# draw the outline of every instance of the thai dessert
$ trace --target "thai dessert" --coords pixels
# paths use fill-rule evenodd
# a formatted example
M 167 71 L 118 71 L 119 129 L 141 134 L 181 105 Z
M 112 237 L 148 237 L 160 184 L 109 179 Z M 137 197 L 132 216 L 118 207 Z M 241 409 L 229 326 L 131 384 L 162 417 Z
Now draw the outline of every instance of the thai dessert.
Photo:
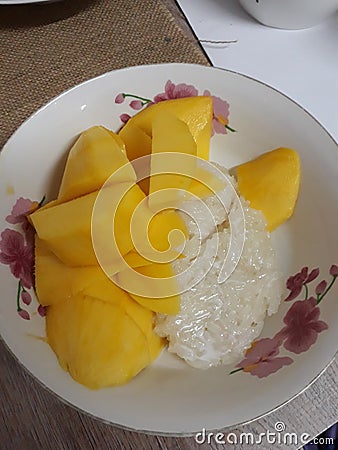
M 228 214 L 223 209 L 223 214 L 216 196 L 212 195 L 206 198 L 206 202 L 216 220 L 216 230 L 211 223 L 202 222 L 203 229 L 201 251 L 196 269 L 188 271 L 182 281 L 182 287 L 189 283 L 189 278 L 198 277 L 200 271 L 207 273 L 193 288 L 180 295 L 180 311 L 176 316 L 157 315 L 155 331 L 160 335 L 167 338 L 169 351 L 174 352 L 192 366 L 198 368 L 207 368 L 213 366 L 238 362 L 255 338 L 260 335 L 266 315 L 271 315 L 277 311 L 282 295 L 281 275 L 278 271 L 275 252 L 272 246 L 269 234 L 266 230 L 266 222 L 262 212 L 251 208 L 246 200 L 240 198 L 240 206 L 234 200 L 235 192 L 227 187 L 220 193 L 229 205 Z M 223 283 L 218 283 L 218 276 L 230 245 L 231 231 L 228 215 L 230 215 L 235 223 L 241 221 L 240 207 L 243 208 L 245 224 L 245 239 L 243 248 L 235 249 L 242 254 L 236 267 L 227 280 Z M 173 262 L 174 272 L 189 268 L 197 258 L 195 254 L 197 232 L 195 223 L 187 218 L 186 223 L 189 234 L 188 247 L 185 258 Z M 198 211 L 198 203 L 191 201 L 187 207 Z M 209 267 L 213 252 L 217 253 L 214 263 Z
M 118 133 L 101 126 L 94 126 L 82 133 L 70 150 L 57 197 L 31 214 L 29 218 L 36 231 L 35 244 L 35 288 L 40 303 L 46 307 L 46 338 L 63 368 L 78 382 L 92 389 L 126 383 L 154 361 L 165 347 L 195 368 L 203 369 L 237 362 L 261 332 L 266 316 L 276 313 L 282 296 L 281 281 L 271 240 L 270 233 L 292 215 L 297 199 L 300 180 L 300 165 L 297 153 L 293 149 L 279 148 L 241 165 L 231 171 L 208 161 L 213 109 L 211 96 L 199 96 L 163 101 L 145 108 L 129 120 Z

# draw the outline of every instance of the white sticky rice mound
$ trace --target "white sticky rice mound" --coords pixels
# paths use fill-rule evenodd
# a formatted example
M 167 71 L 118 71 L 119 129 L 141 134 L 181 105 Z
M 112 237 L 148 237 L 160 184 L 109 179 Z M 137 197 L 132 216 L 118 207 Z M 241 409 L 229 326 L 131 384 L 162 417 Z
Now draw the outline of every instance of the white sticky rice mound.
M 193 211 L 201 220 L 197 220 L 201 234 L 200 240 L 196 223 L 183 213 L 189 234 L 189 239 L 184 252 L 187 257 L 174 261 L 173 267 L 176 274 L 188 269 L 178 286 L 184 290 L 190 280 L 209 268 L 212 254 L 219 238 L 219 245 L 214 263 L 206 276 L 191 289 L 181 294 L 181 312 L 175 316 L 157 314 L 155 331 L 159 335 L 168 339 L 168 350 L 182 358 L 191 366 L 204 369 L 213 366 L 231 364 L 237 362 L 242 358 L 254 339 L 260 335 L 266 315 L 271 315 L 277 311 L 282 297 L 282 287 L 281 276 L 277 269 L 276 256 L 271 243 L 270 234 L 265 230 L 266 222 L 262 212 L 252 209 L 244 199 L 240 199 L 244 211 L 246 232 L 243 253 L 236 268 L 229 278 L 222 284 L 218 284 L 218 276 L 228 249 L 230 238 L 229 214 L 233 223 L 240 219 L 238 202 L 234 201 L 235 192 L 228 186 L 219 194 L 227 206 L 228 214 L 220 205 L 219 201 L 215 195 L 208 197 L 206 203 L 214 215 L 217 226 L 216 231 L 214 224 L 207 221 L 204 213 L 195 200 L 184 203 L 185 210 Z M 196 268 L 190 269 L 196 257 L 196 250 L 200 242 L 203 257 L 199 261 Z M 236 188 L 236 181 L 232 179 L 232 183 Z

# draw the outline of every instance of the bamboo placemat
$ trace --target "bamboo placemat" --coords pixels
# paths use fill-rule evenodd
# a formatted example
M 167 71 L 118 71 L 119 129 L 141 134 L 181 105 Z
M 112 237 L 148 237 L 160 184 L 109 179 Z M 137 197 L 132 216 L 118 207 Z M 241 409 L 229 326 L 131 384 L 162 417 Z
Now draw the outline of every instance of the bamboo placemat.
M 161 1 L 150 0 L 65 0 L 57 3 L 13 6 L 0 6 L 0 103 L 1 107 L 0 136 L 0 149 L 20 124 L 38 108 L 63 91 L 81 82 L 111 70 L 134 65 L 171 62 L 181 62 L 207 64 L 207 59 L 197 44 L 185 34 L 177 24 L 172 14 Z

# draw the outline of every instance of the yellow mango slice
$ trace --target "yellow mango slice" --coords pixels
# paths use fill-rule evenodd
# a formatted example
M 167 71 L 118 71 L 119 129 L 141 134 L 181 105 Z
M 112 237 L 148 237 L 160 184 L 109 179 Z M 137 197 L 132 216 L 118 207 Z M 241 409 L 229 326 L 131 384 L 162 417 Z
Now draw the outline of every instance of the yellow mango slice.
M 142 157 L 151 154 L 151 149 L 152 141 L 150 136 L 144 131 L 136 125 L 131 124 L 127 127 L 124 127 L 120 130 L 119 135 L 123 141 L 125 145 L 127 157 L 131 161 Z M 139 179 L 138 183 L 141 188 L 147 196 L 149 192 L 150 171 L 150 167 L 149 160 L 144 159 L 144 160 L 138 162 L 139 173 L 137 174 Z
M 46 329 L 48 342 L 57 356 L 60 364 L 78 382 L 91 389 L 96 389 L 107 386 L 120 385 L 126 383 L 144 368 L 151 363 L 156 356 L 149 351 L 148 340 L 138 325 L 121 307 L 98 300 L 89 296 L 79 295 L 48 307 L 46 319 Z
M 158 213 L 154 213 L 148 208 L 146 203 L 143 203 L 142 206 L 135 211 L 130 225 L 135 251 L 147 261 L 147 266 L 150 262 L 168 262 L 177 258 L 181 255 L 185 240 L 188 235 L 184 221 L 174 209 L 166 209 Z
M 238 188 L 240 192 L 250 203 L 251 207 L 263 211 L 265 217 L 267 222 L 267 230 L 272 231 L 288 219 L 293 213 L 298 196 L 299 190 L 301 170 L 299 157 L 296 151 L 288 148 L 280 148 L 263 154 L 257 158 L 241 165 L 236 168 L 237 172 Z
M 122 138 L 117 134 L 113 131 L 106 128 L 102 127 L 103 128 L 110 133 L 113 138 L 116 142 L 120 148 L 122 152 L 126 155 L 127 155 L 125 144 Z
M 137 302 L 144 307 L 155 312 L 171 315 L 176 315 L 180 310 L 180 300 L 177 283 L 174 277 L 174 273 L 170 264 L 155 264 L 137 268 L 134 271 L 139 275 L 143 275 L 143 277 L 136 276 L 133 271 L 129 270 L 122 271 L 117 274 L 117 280 L 121 287 L 127 290 L 130 296 Z M 160 282 L 155 285 L 146 277 L 156 278 Z M 147 293 L 147 296 L 141 295 L 137 295 L 138 292 Z M 172 292 L 175 294 L 168 297 L 168 292 Z
M 109 186 L 101 190 L 99 200 L 95 208 L 95 213 L 92 218 L 94 205 L 98 197 L 98 191 L 73 200 L 45 209 L 38 210 L 31 215 L 30 219 L 40 239 L 46 242 L 51 250 L 61 261 L 70 266 L 88 266 L 97 264 L 96 251 L 102 248 L 107 257 L 106 264 L 114 263 L 119 257 L 116 248 L 111 241 L 113 236 L 112 227 L 114 218 L 114 230 L 117 247 L 122 255 L 128 253 L 134 247 L 130 234 L 129 225 L 131 217 L 138 203 L 145 197 L 138 186 L 125 183 Z M 95 229 L 93 235 L 95 239 L 95 252 L 92 242 L 92 225 Z M 116 215 L 114 209 L 117 204 Z M 125 191 L 128 193 L 122 196 Z
M 129 296 L 128 301 L 123 301 L 122 306 L 127 315 L 133 320 L 134 320 L 145 336 L 148 344 L 149 353 L 152 360 L 156 358 L 159 354 L 163 348 L 165 344 L 165 339 L 160 338 L 154 331 L 154 313 L 149 309 L 142 306 L 137 302 L 135 301 Z
M 225 180 L 222 180 L 216 176 L 210 171 L 200 167 L 197 167 L 196 170 L 195 177 L 188 188 L 188 192 L 200 198 L 204 198 L 214 194 L 220 191 L 225 188 L 226 184 Z M 191 197 L 187 196 L 188 200 Z
M 160 212 L 153 216 L 149 225 L 149 239 L 154 248 L 159 251 L 166 251 L 170 247 L 169 238 L 173 248 L 180 247 L 188 236 L 188 232 L 184 221 L 175 210 L 169 209 Z M 179 230 L 180 233 L 169 235 L 175 230 Z
M 130 162 L 140 157 L 148 155 L 151 153 L 151 137 L 142 129 L 136 125 L 133 125 L 132 123 L 127 126 L 124 126 L 119 132 L 118 136 L 121 138 L 125 145 L 127 156 Z
M 36 236 L 35 241 L 35 287 L 39 303 L 46 306 L 56 303 L 61 300 L 64 300 L 70 298 L 72 294 L 72 282 L 74 274 L 78 268 L 71 268 L 65 265 L 52 253 L 44 242 Z
M 86 291 L 87 286 L 97 285 L 103 294 L 96 292 L 95 296 L 103 300 L 108 301 L 113 298 L 116 293 L 115 285 L 107 276 L 103 271 L 100 266 L 74 267 L 68 266 L 63 263 L 50 251 L 45 243 L 36 236 L 35 253 L 35 276 L 36 280 L 35 287 L 40 303 L 45 306 L 52 304 L 84 291 L 90 295 L 90 291 Z M 124 259 L 130 267 L 139 267 L 153 263 L 142 257 L 133 250 L 124 256 Z M 126 267 L 117 261 L 114 273 L 117 273 Z M 112 290 L 110 285 L 113 285 Z
M 149 194 L 149 207 L 155 207 L 162 204 L 168 206 L 178 206 L 183 199 L 186 191 L 190 186 L 192 179 L 195 175 L 197 162 L 196 155 L 197 151 L 194 139 L 186 123 L 166 111 L 159 111 L 152 124 L 152 147 L 151 170 Z
M 142 110 L 130 119 L 123 128 L 125 134 L 129 127 L 136 126 L 140 128 L 152 137 L 152 124 L 154 120 L 160 112 L 165 111 L 175 116 L 187 124 L 197 146 L 197 156 L 206 160 L 209 160 L 209 153 L 210 139 L 212 127 L 213 107 L 212 97 L 202 96 L 197 96 L 163 101 L 152 105 Z
M 56 205 L 49 208 L 43 208 L 30 215 L 30 219 L 40 239 L 46 242 L 48 246 L 55 254 L 59 258 L 66 264 L 77 266 L 84 266 L 97 264 L 96 258 L 91 240 L 91 215 L 98 192 L 95 192 L 65 203 Z
M 109 177 L 120 168 L 124 168 L 116 173 L 113 179 L 114 183 L 128 182 L 136 179 L 135 173 L 125 153 L 123 141 L 119 136 L 101 126 L 95 126 L 82 133 L 71 149 L 69 153 L 58 196 L 58 200 L 64 202 L 95 191 L 100 189 Z
M 165 346 L 166 345 L 166 341 L 164 338 L 160 338 L 154 331 L 147 337 L 148 347 L 149 353 L 151 361 L 153 361 L 158 357 Z
M 131 267 L 140 267 L 151 264 L 151 261 L 150 261 L 146 258 L 142 256 L 134 249 L 133 249 L 125 255 L 123 257 L 126 263 Z
M 100 266 L 76 267 L 70 267 L 61 262 L 49 249 L 45 242 L 40 239 L 36 236 L 35 245 L 35 286 L 38 298 L 40 303 L 45 306 L 52 305 L 76 295 L 82 292 L 89 296 L 93 296 L 102 300 L 120 305 L 124 302 L 126 296 L 131 301 L 130 297 L 115 284 L 103 271 Z M 152 263 L 143 258 L 133 250 L 125 256 L 126 263 L 133 267 L 137 267 Z M 117 263 L 115 269 L 115 273 L 125 268 L 121 263 Z

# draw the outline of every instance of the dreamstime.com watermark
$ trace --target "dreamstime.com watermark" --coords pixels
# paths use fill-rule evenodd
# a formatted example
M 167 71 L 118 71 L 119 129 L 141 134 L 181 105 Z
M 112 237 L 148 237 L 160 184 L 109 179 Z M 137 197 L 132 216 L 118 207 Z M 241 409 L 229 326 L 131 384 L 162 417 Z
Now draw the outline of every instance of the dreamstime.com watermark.
M 287 432 L 285 422 L 279 421 L 275 423 L 273 431 L 268 430 L 257 435 L 251 432 L 243 432 L 239 433 L 233 432 L 226 433 L 218 432 L 209 432 L 204 429 L 195 435 L 195 440 L 197 444 L 210 444 L 214 443 L 220 445 L 239 445 L 258 446 L 264 444 L 277 444 L 303 446 L 308 443 L 311 437 L 308 433 L 304 433 L 298 434 L 294 432 Z M 329 437 L 317 437 L 312 440 L 312 443 L 317 444 L 334 445 L 334 439 Z

